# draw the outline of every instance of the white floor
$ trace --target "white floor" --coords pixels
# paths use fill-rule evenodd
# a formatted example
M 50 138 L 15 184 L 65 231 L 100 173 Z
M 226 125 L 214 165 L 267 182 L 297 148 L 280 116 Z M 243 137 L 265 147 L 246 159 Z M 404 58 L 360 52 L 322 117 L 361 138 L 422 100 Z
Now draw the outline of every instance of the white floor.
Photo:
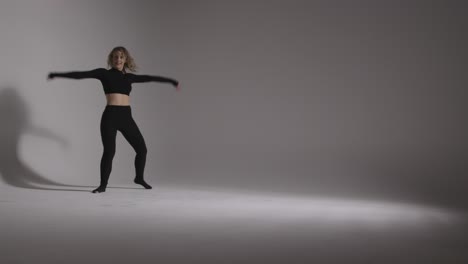
M 413 263 L 468 263 L 467 217 L 466 213 L 412 204 L 400 204 L 389 201 L 363 201 L 340 199 L 329 197 L 299 197 L 270 193 L 250 193 L 230 190 L 194 189 L 171 186 L 158 186 L 151 190 L 144 190 L 135 185 L 108 188 L 106 193 L 91 194 L 92 187 L 61 188 L 56 190 L 25 189 L 0 184 L 0 263 L 178 263 Z

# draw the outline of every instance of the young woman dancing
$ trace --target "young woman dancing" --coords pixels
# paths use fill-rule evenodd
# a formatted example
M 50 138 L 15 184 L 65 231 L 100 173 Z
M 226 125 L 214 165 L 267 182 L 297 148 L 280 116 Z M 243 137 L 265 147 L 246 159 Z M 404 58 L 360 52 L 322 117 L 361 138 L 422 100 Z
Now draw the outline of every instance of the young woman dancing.
M 107 62 L 110 69 L 99 68 L 89 71 L 57 72 L 49 73 L 48 79 L 53 79 L 57 77 L 76 79 L 80 79 L 93 78 L 101 81 L 107 101 L 107 104 L 103 112 L 100 125 L 100 129 L 103 148 L 103 153 L 100 165 L 100 186 L 91 192 L 96 193 L 105 192 L 110 174 L 112 169 L 112 162 L 115 154 L 116 140 L 116 134 L 119 130 L 124 137 L 134 149 L 136 151 L 135 164 L 136 175 L 134 182 L 141 185 L 146 189 L 153 188 L 144 181 L 144 171 L 146 160 L 147 150 L 144 138 L 141 133 L 132 116 L 129 101 L 129 95 L 132 89 L 132 83 L 153 82 L 171 83 L 179 91 L 179 82 L 174 79 L 159 76 L 139 75 L 126 72 L 131 71 L 135 72 L 136 68 L 134 60 L 125 47 L 115 47 L 108 56 Z

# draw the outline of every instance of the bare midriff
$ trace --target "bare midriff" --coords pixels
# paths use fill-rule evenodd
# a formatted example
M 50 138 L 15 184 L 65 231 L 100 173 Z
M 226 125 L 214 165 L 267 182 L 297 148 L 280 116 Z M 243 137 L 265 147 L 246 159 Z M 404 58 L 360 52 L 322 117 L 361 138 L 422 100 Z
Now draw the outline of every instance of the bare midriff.
M 118 105 L 125 106 L 130 105 L 130 98 L 129 96 L 125 94 L 115 93 L 109 93 L 111 94 L 106 94 L 107 104 L 108 105 Z

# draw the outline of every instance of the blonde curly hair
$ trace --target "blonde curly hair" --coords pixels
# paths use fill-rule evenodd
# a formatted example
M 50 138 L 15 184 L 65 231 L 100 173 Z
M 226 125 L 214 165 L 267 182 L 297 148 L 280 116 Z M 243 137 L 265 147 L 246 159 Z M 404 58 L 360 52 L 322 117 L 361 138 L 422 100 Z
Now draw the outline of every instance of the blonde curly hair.
M 112 51 L 111 51 L 108 56 L 107 63 L 109 67 L 112 67 L 112 62 L 113 56 L 115 52 L 122 52 L 126 58 L 126 61 L 124 65 L 124 69 L 127 70 L 127 69 L 133 72 L 136 72 L 137 67 L 133 58 L 125 47 L 121 46 L 120 46 L 113 48 Z

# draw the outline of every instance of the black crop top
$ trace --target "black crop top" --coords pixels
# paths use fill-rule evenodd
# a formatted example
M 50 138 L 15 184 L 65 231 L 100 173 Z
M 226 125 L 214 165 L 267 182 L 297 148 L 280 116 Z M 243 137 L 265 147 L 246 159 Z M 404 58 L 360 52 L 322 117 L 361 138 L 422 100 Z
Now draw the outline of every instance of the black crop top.
M 113 93 L 117 93 L 129 95 L 132 89 L 131 85 L 132 83 L 155 82 L 159 82 L 170 83 L 175 86 L 179 85 L 177 81 L 173 79 L 159 76 L 142 75 L 138 75 L 130 73 L 125 73 L 114 68 L 108 70 L 103 68 L 100 68 L 89 71 L 79 71 L 59 73 L 50 73 L 49 78 L 60 77 L 76 79 L 81 79 L 92 78 L 100 80 L 102 84 L 105 94 Z

